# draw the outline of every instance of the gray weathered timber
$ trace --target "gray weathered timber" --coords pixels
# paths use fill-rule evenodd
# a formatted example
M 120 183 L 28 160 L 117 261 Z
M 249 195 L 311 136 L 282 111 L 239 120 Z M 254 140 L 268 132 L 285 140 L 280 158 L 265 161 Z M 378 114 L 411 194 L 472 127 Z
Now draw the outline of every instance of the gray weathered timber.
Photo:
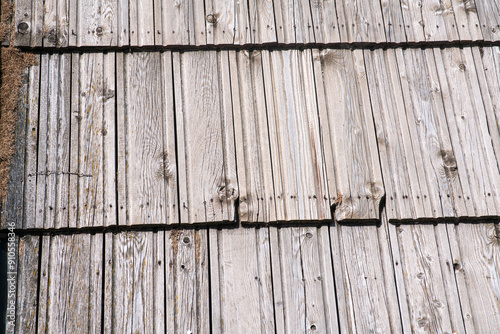
M 276 211 L 270 148 L 267 144 L 269 140 L 269 133 L 267 129 L 267 123 L 261 53 L 257 51 L 252 52 L 245 51 L 241 52 L 229 52 L 231 79 L 231 91 L 233 99 L 233 106 L 235 137 L 235 143 L 237 159 L 239 198 L 239 221 L 252 223 L 261 222 L 270 222 L 276 220 Z
M 174 190 L 177 184 L 176 165 L 176 153 L 172 145 L 172 122 L 165 122 L 173 117 L 172 96 L 164 95 L 164 83 L 171 79 L 170 54 L 150 53 L 125 54 L 123 68 L 124 78 L 116 85 L 125 87 L 124 102 L 119 101 L 119 106 L 124 109 L 119 110 L 118 141 L 119 150 L 123 150 L 125 154 L 120 153 L 119 160 L 120 165 L 118 174 L 120 213 L 125 210 L 121 208 L 126 205 L 127 215 L 127 221 L 120 221 L 120 224 L 134 225 L 139 224 L 174 224 L 178 222 L 175 212 L 177 206 Z M 124 177 L 127 184 L 122 184 Z
M 284 51 L 280 52 L 262 52 L 269 137 L 275 194 L 276 210 L 276 221 L 322 220 L 331 219 L 330 214 L 327 188 L 321 144 L 317 106 L 314 91 L 314 75 L 312 67 L 312 57 L 309 51 L 302 52 L 296 51 Z
M 181 207 L 181 223 L 187 223 L 225 221 L 234 221 L 234 202 L 238 195 L 237 182 L 232 171 L 235 165 L 234 140 L 231 129 L 231 104 L 224 100 L 222 92 L 229 90 L 229 72 L 219 70 L 224 68 L 229 69 L 228 61 L 226 52 L 206 52 L 202 53 L 188 52 L 174 57 L 174 80 L 178 80 L 175 86 L 175 97 L 176 122 L 178 138 L 178 149 L 182 149 L 183 155 L 178 157 L 179 179 L 184 180 L 183 184 L 179 184 L 180 192 L 179 203 Z
M 18 238 L 18 256 L 19 260 L 17 270 L 18 274 L 17 279 L 17 288 L 15 332 L 20 333 L 36 333 L 37 319 L 37 305 L 38 287 L 39 265 L 40 243 L 41 239 L 40 236 L 25 236 Z
M 426 0 L 419 2 L 403 0 L 372 2 L 355 1 L 305 0 L 301 1 L 281 0 L 211 0 L 203 2 L 192 0 L 175 1 L 171 0 L 146 1 L 130 0 L 61 0 L 33 1 L 32 7 L 28 0 L 16 0 L 15 25 L 15 45 L 45 47 L 88 46 L 144 46 L 161 45 L 165 46 L 234 45 L 242 45 L 276 43 L 288 44 L 369 42 L 374 43 L 396 42 L 451 41 L 500 41 L 500 9 L 494 0 L 475 1 L 453 0 Z
M 335 174 L 335 179 L 330 175 L 328 188 L 331 196 L 335 198 L 331 204 L 335 206 L 335 219 L 339 221 L 374 220 L 379 218 L 379 204 L 384 193 L 380 168 L 377 153 L 375 131 L 370 102 L 368 97 L 366 77 L 364 67 L 362 51 L 329 50 L 315 51 L 314 61 L 315 63 L 316 89 L 322 92 L 317 96 L 326 99 L 318 102 L 322 142 L 330 141 L 332 151 L 324 154 L 333 156 L 333 161 L 326 159 L 327 174 Z
M 219 230 L 209 229 L 210 249 L 211 290 L 212 312 L 212 331 L 219 333 L 249 332 L 260 333 L 274 332 L 273 299 L 271 268 L 271 256 L 269 242 L 269 232 L 268 228 L 256 229 L 237 228 L 233 229 Z

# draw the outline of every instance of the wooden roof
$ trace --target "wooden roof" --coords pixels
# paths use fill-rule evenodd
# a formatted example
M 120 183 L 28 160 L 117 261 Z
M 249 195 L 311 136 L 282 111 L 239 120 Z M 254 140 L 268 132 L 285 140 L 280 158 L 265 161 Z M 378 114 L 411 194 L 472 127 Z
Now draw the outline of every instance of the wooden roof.
M 16 142 L 7 195 L 0 205 L 1 228 L 16 225 L 18 255 L 15 332 L 217 333 L 221 332 L 500 333 L 500 163 L 500 9 L 494 0 L 355 1 L 103 0 L 16 0 L 12 45 L 37 56 L 38 64 L 26 70 L 20 96 Z

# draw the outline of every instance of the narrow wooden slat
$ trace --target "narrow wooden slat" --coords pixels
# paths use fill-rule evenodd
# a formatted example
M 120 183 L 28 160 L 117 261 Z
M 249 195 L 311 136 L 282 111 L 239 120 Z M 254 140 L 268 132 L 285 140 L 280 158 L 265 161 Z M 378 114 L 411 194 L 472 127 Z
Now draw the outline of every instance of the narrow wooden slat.
M 128 19 L 129 1 L 105 0 L 98 1 L 85 0 L 78 1 L 77 26 L 75 33 L 77 34 L 77 42 L 76 46 L 107 46 L 124 45 L 128 44 L 128 40 L 124 43 L 117 42 L 117 38 L 123 42 L 123 36 L 128 34 L 128 27 L 122 20 L 119 25 L 117 22 L 120 14 L 123 18 L 125 13 L 120 13 L 120 11 L 125 11 Z
M 174 61 L 174 68 L 176 72 L 180 70 L 180 81 L 176 81 L 176 85 L 180 85 L 181 102 L 177 98 L 178 94 L 176 91 L 176 119 L 180 142 L 184 136 L 184 144 L 177 149 L 183 148 L 185 153 L 179 160 L 179 169 L 185 168 L 186 178 L 181 178 L 187 183 L 178 185 L 185 189 L 187 198 L 178 198 L 182 204 L 181 215 L 181 223 L 191 223 L 233 221 L 235 217 L 229 216 L 233 211 L 236 180 L 230 179 L 235 163 L 233 144 L 234 139 L 231 134 L 227 117 L 230 113 L 228 102 L 221 101 L 221 86 L 228 87 L 227 82 L 228 78 L 221 80 L 219 71 L 222 53 L 210 52 L 191 52 L 181 54 L 179 62 Z M 189 208 L 189 218 L 183 215 L 185 205 Z
M 480 26 L 484 40 L 489 41 L 500 41 L 500 8 L 495 1 L 475 1 L 475 4 L 478 15 Z M 471 10 L 473 10 L 472 4 L 469 4 Z
M 47 101 L 48 99 L 47 114 L 47 134 L 46 138 L 47 142 L 46 160 L 46 165 L 45 174 L 40 176 L 45 177 L 46 182 L 45 191 L 45 211 L 44 228 L 51 228 L 55 227 L 56 209 L 56 193 L 57 171 L 57 141 L 59 120 L 58 119 L 58 101 L 60 77 L 60 63 L 61 57 L 57 54 L 49 55 L 49 83 Z
M 41 60 L 41 56 L 37 57 L 39 65 L 31 67 L 29 73 L 29 89 L 28 93 L 29 107 L 27 118 L 26 141 L 26 150 L 25 161 L 26 167 L 25 172 L 24 209 L 24 215 L 23 228 L 32 228 L 36 226 L 37 182 L 37 157 L 39 125 L 38 124 L 39 111 L 40 73 L 42 67 Z
M 15 327 L 18 333 L 36 333 L 37 309 L 38 283 L 38 279 L 40 272 L 38 266 L 39 262 L 40 246 L 41 239 L 40 236 L 25 236 L 19 238 L 18 265 L 17 288 L 16 314 Z
M 14 46 L 30 46 L 30 42 L 33 24 L 32 13 L 32 2 L 23 0 L 16 0 L 15 3 L 14 23 L 15 29 L 15 39 Z
M 166 284 L 166 299 L 174 302 L 167 305 L 166 319 L 167 327 L 167 332 L 190 333 L 206 333 L 210 331 L 209 314 L 208 252 L 207 247 L 208 243 L 206 230 L 195 231 L 191 230 L 173 230 L 165 234 L 165 247 L 168 251 L 165 255 L 165 260 L 168 264 L 166 276 L 168 280 Z
M 60 58 L 58 91 L 57 102 L 57 141 L 57 165 L 55 170 L 56 174 L 56 197 L 54 209 L 55 211 L 55 217 L 54 228 L 69 227 L 69 193 L 70 141 L 70 126 L 71 108 L 70 104 L 71 92 L 71 54 L 63 54 Z
M 32 2 L 32 6 L 31 13 L 32 11 L 31 34 L 31 40 L 30 45 L 33 47 L 38 47 L 42 46 L 42 42 L 44 31 L 44 0 L 35 0 Z
M 123 225 L 127 223 L 127 186 L 127 122 L 126 124 L 127 110 L 126 96 L 128 89 L 128 80 L 125 80 L 126 77 L 123 70 L 126 66 L 125 57 L 124 53 L 116 53 L 116 103 L 117 107 L 116 114 L 116 120 L 117 160 L 117 174 L 116 178 L 117 192 L 117 206 L 118 212 L 117 216 L 118 224 Z
M 274 2 L 276 26 L 277 24 L 278 41 L 279 43 L 290 44 L 294 44 L 296 40 L 295 35 L 295 29 L 294 10 L 293 1 L 287 0 L 275 0 Z
M 154 315 L 159 311 L 154 306 L 164 309 L 164 304 L 154 305 L 156 280 L 158 276 L 158 270 L 162 270 L 154 261 L 154 251 L 157 246 L 156 232 L 124 232 L 113 235 L 113 241 L 109 240 L 110 244 L 106 244 L 106 247 L 112 247 L 113 251 L 112 263 L 114 268 L 112 282 L 106 281 L 110 286 L 105 286 L 105 291 L 112 291 L 112 300 L 108 300 L 104 312 L 112 317 L 112 332 L 128 333 L 133 332 L 154 332 Z
M 43 3 L 43 19 L 42 42 L 44 47 L 54 47 L 58 45 L 58 33 L 57 10 L 57 4 L 58 0 L 45 0 Z M 42 10 L 42 8 L 37 8 L 38 10 Z
M 124 46 L 129 45 L 130 39 L 130 31 L 129 8 L 129 1 L 133 0 L 117 0 L 117 26 L 116 24 L 117 30 L 117 46 Z
M 167 222 L 165 202 L 166 196 L 165 187 L 169 178 L 175 179 L 175 173 L 165 169 L 165 164 L 168 160 L 169 155 L 175 155 L 175 152 L 167 152 L 164 146 L 163 134 L 162 81 L 162 63 L 159 53 L 137 53 L 125 55 L 125 66 L 124 71 L 125 75 L 126 125 L 125 133 L 126 139 L 126 193 L 128 216 L 126 224 L 132 225 L 137 224 L 163 224 L 176 222 Z M 125 224 L 122 220 L 119 224 Z M 163 74 L 168 77 L 168 73 Z
M 498 124 L 500 124 L 500 94 L 498 94 L 500 87 L 500 77 L 499 73 L 500 65 L 500 47 L 477 48 L 472 48 L 483 100 L 485 108 L 490 135 L 491 135 L 496 157 L 500 157 L 500 133 L 498 130 Z
M 70 7 L 71 0 L 57 0 L 57 47 L 67 47 L 69 44 L 70 35 L 71 33 L 69 24 L 71 16 Z
M 189 14 L 193 19 L 193 25 L 194 39 L 189 41 L 191 45 L 206 45 L 210 40 L 214 40 L 212 36 L 208 36 L 209 32 L 206 28 L 206 23 L 209 18 L 208 15 L 211 13 L 205 13 L 203 4 L 201 1 L 191 0 L 192 1 L 189 7 Z
M 342 37 L 345 34 L 347 39 L 341 38 L 343 42 L 371 42 L 380 43 L 386 41 L 382 11 L 379 2 L 371 2 L 343 0 L 336 2 L 338 17 L 343 14 L 345 18 L 338 21 L 341 25 L 340 29 L 346 31 L 346 33 L 340 33 Z
M 172 61 L 172 55 L 169 51 L 161 55 L 163 84 L 163 99 L 162 104 L 164 110 L 163 115 L 163 148 L 164 152 L 163 159 L 163 174 L 165 181 L 165 191 L 166 195 L 165 200 L 166 214 L 167 224 L 179 223 L 179 215 L 178 194 L 177 189 L 178 185 L 177 174 L 177 158 L 176 153 L 174 110 L 174 95 Z
M 140 8 L 142 1 L 138 0 L 129 0 L 128 6 L 129 22 L 129 26 L 130 28 L 129 33 L 130 41 L 130 45 L 139 45 L 142 40 L 142 36 L 140 35 L 141 29 L 139 19 L 139 17 L 144 14 L 140 10 Z M 148 2 L 151 0 L 145 0 Z
M 153 0 L 143 0 L 137 1 L 137 7 L 135 7 L 136 13 L 132 13 L 134 6 L 136 2 L 132 0 L 130 8 L 131 12 L 131 28 L 130 32 L 131 34 L 131 45 L 143 46 L 146 45 L 154 45 L 154 24 L 153 9 L 154 7 Z M 137 18 L 137 30 L 132 29 L 135 23 L 132 18 Z
M 218 296 L 215 302 L 218 309 L 212 308 L 212 314 L 216 311 L 217 317 L 212 318 L 212 322 L 221 333 L 231 333 L 244 331 L 261 332 L 274 332 L 273 306 L 269 241 L 267 229 L 249 229 L 239 228 L 226 230 L 209 230 L 210 234 L 215 233 L 215 240 L 210 245 L 211 258 L 217 258 L 217 263 L 210 263 L 217 266 L 213 269 L 218 271 L 217 280 L 212 276 L 211 287 L 218 289 Z
M 323 80 L 326 101 L 318 103 L 320 107 L 325 108 L 327 112 L 320 110 L 321 135 L 323 142 L 331 141 L 336 166 L 334 170 L 327 169 L 327 174 L 335 174 L 336 184 L 329 184 L 330 196 L 336 196 L 330 192 L 337 189 L 336 200 L 331 204 L 336 206 L 335 215 L 336 220 L 374 220 L 379 218 L 379 203 L 384 193 L 377 153 L 375 132 L 368 95 L 368 90 L 361 53 L 341 50 L 327 50 L 322 52 L 321 57 L 315 57 L 315 61 L 321 63 L 322 73 L 316 72 L 317 80 Z
M 103 225 L 103 116 L 103 106 L 102 102 L 103 94 L 103 54 L 97 53 L 93 54 L 84 54 L 80 55 L 80 101 L 79 158 L 79 178 L 78 227 L 97 226 Z
M 285 51 L 271 53 L 270 65 L 271 71 L 264 71 L 272 76 L 266 80 L 266 96 L 267 100 L 271 150 L 276 202 L 281 204 L 284 208 L 284 215 L 277 215 L 277 221 L 295 221 L 315 219 L 320 220 L 331 218 L 327 197 L 326 181 L 322 154 L 320 144 L 318 115 L 315 99 L 311 52 Z M 283 192 L 279 191 L 282 186 Z
M 78 174 L 80 169 L 79 168 L 79 129 L 81 117 L 79 95 L 80 97 L 80 55 L 73 53 L 71 56 L 71 95 L 70 134 L 70 139 L 69 184 L 68 224 L 68 227 L 76 227 L 77 225 L 79 208 L 78 209 L 79 178 Z
M 49 260 L 51 253 L 51 237 L 48 235 L 42 235 L 40 238 L 40 251 L 39 268 L 38 266 L 39 273 L 38 292 L 37 301 L 38 305 L 37 306 L 36 317 L 37 317 L 36 321 L 37 334 L 46 333 L 48 330 L 48 325 L 47 321 L 48 313 L 48 307 L 50 302 L 48 294 L 49 294 L 49 284 L 48 280 L 49 276 Z
M 36 205 L 35 216 L 33 217 L 35 220 L 34 227 L 39 228 L 44 228 L 45 212 L 45 196 L 47 164 L 47 117 L 48 103 L 47 99 L 48 95 L 48 84 L 40 85 L 40 96 L 38 118 L 38 138 L 43 139 L 38 141 L 38 147 L 34 148 L 38 156 L 36 164 Z M 49 78 L 49 55 L 41 55 L 41 77 L 45 78 Z
M 69 0 L 68 29 L 69 34 L 68 39 L 68 44 L 69 46 L 73 46 L 77 45 L 78 35 L 78 21 L 77 23 L 78 7 L 77 0 Z
M 339 24 L 337 20 L 337 12 L 334 1 L 322 0 L 318 0 L 314 1 L 310 1 L 310 6 L 313 25 L 315 39 L 316 43 L 336 43 L 340 42 L 339 28 Z
M 103 90 L 102 94 L 103 112 L 103 193 L 103 206 L 104 220 L 103 222 L 104 226 L 112 226 L 117 224 L 116 209 L 116 168 L 115 164 L 116 158 L 115 146 L 116 142 L 116 124 L 115 115 L 116 111 L 115 98 L 115 91 L 116 87 L 115 78 L 115 53 L 104 54 L 103 65 Z

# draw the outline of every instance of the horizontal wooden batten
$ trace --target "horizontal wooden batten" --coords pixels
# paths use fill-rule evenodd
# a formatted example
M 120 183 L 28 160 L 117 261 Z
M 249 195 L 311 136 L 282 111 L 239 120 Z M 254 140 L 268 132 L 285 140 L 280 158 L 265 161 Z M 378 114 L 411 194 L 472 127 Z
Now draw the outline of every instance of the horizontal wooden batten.
M 283 50 L 43 54 L 39 58 L 40 64 L 29 69 L 22 90 L 22 111 L 17 135 L 27 148 L 17 147 L 7 197 L 3 204 L 3 221 L 15 221 L 18 229 L 76 230 L 121 226 L 240 223 L 249 224 L 293 224 L 329 222 L 364 223 L 379 221 L 383 196 L 390 222 L 495 218 L 500 215 L 499 167 L 500 137 L 498 127 L 499 47 L 473 48 L 360 50 L 328 49 Z
M 451 0 L 447 1 L 429 0 L 418 2 L 404 0 L 372 2 L 358 0 L 316 1 L 266 0 L 262 1 L 244 0 L 213 0 L 202 2 L 194 0 L 179 1 L 171 0 L 104 0 L 100 1 L 86 0 L 15 0 L 14 27 L 14 45 L 19 46 L 44 47 L 106 46 L 245 45 L 276 43 L 282 44 L 337 43 L 369 42 L 373 43 L 435 41 L 498 41 L 500 37 L 500 11 L 494 0 L 476 1 Z

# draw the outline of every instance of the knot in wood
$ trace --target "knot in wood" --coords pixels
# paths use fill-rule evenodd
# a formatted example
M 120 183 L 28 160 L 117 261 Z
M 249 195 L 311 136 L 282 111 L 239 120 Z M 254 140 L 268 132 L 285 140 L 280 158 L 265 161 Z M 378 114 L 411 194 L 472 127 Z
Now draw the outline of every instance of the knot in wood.
M 97 36 L 102 36 L 103 34 L 104 29 L 102 27 L 98 27 L 97 26 L 96 31 Z
M 217 15 L 212 13 L 211 13 L 206 16 L 206 18 L 207 22 L 213 24 L 215 24 L 217 21 Z
M 19 23 L 17 27 L 19 33 L 25 35 L 23 34 L 27 34 L 30 26 L 29 27 L 29 23 L 23 21 Z

